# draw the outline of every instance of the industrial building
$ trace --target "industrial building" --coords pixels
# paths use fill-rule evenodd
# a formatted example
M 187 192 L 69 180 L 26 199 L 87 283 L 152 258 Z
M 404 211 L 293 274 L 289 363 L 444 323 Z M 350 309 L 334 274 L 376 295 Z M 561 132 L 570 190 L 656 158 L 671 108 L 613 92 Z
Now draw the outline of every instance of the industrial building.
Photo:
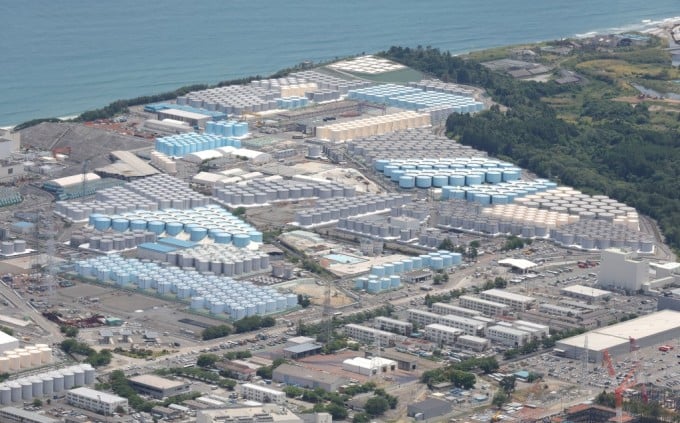
M 425 334 L 425 338 L 429 340 L 438 344 L 449 345 L 453 345 L 456 341 L 458 337 L 464 333 L 462 330 L 447 326 L 438 323 L 426 325 L 424 329 Z
M 19 340 L 10 335 L 9 335 L 4 332 L 0 331 L 0 352 L 10 351 L 19 348 Z
M 438 302 L 432 305 L 432 312 L 442 315 L 454 315 L 469 318 L 483 314 L 478 311 L 450 304 Z
M 480 298 L 506 305 L 517 311 L 523 311 L 529 309 L 536 303 L 536 299 L 532 297 L 514 293 L 499 289 L 491 289 L 489 290 L 483 291 L 479 294 Z
M 487 339 L 480 337 L 468 335 L 462 335 L 458 337 L 455 345 L 463 349 L 468 349 L 473 351 L 480 352 L 486 350 L 490 346 L 490 342 Z
M 437 418 L 441 418 L 452 411 L 452 407 L 450 402 L 433 398 L 429 398 L 423 401 L 410 404 L 407 407 L 407 415 L 414 418 L 416 421 L 433 419 Z
M 602 252 L 602 258 L 598 274 L 598 285 L 602 287 L 612 287 L 625 290 L 631 292 L 635 292 L 642 288 L 642 285 L 649 280 L 649 265 L 647 261 L 637 258 L 635 253 L 624 251 L 620 249 L 611 248 Z
M 14 407 L 5 407 L 0 410 L 0 422 L 5 423 L 58 423 L 58 420 L 46 416 L 38 413 Z
M 668 342 L 680 337 L 680 312 L 671 310 L 663 310 L 617 324 L 596 329 L 586 333 L 558 341 L 555 346 L 555 353 L 571 358 L 582 358 L 586 352 L 585 346 L 587 336 L 587 353 L 590 361 L 601 362 L 603 353 L 606 349 L 612 357 L 623 355 L 629 353 L 631 339 L 635 339 L 636 345 L 642 348 Z
M 172 380 L 150 374 L 131 377 L 129 380 L 133 388 L 140 393 L 148 395 L 154 398 L 160 399 L 179 395 L 188 392 L 189 388 L 189 384 L 179 380 Z
M 520 347 L 522 346 L 531 340 L 531 333 L 511 327 L 499 325 L 490 326 L 486 331 L 486 335 L 488 339 L 510 347 Z
M 106 415 L 112 415 L 118 407 L 122 407 L 126 412 L 128 408 L 128 401 L 126 398 L 84 387 L 68 390 L 66 399 L 69 404 L 76 407 Z
M 397 369 L 397 363 L 396 361 L 380 357 L 373 357 L 369 358 L 359 357 L 354 357 L 343 361 L 342 368 L 347 371 L 367 376 L 373 376 L 379 374 L 393 372 Z
M 303 419 L 294 414 L 287 408 L 272 404 L 270 405 L 265 404 L 261 406 L 254 406 L 230 408 L 224 408 L 198 411 L 196 415 L 196 423 L 230 423 L 234 422 L 245 423 L 304 423 Z
M 567 317 L 576 317 L 581 316 L 584 312 L 583 310 L 571 307 L 556 305 L 548 303 L 540 303 L 539 306 L 539 312 L 544 313 L 549 315 Z
M 550 336 L 549 326 L 523 320 L 516 320 L 511 323 L 512 327 L 532 333 L 537 339 L 545 338 Z
M 412 371 L 417 369 L 419 358 L 411 354 L 407 354 L 390 349 L 387 349 L 379 354 L 385 358 L 390 359 L 396 361 L 399 370 Z
M 165 119 L 170 119 L 176 121 L 185 122 L 191 126 L 205 127 L 205 124 L 212 119 L 212 116 L 205 114 L 170 108 L 172 109 L 165 109 L 157 111 L 157 119 L 161 121 Z
M 20 132 L 11 132 L 10 130 L 0 129 L 0 159 L 5 159 L 9 157 L 12 153 L 19 151 L 20 147 Z
M 468 295 L 459 296 L 459 305 L 462 307 L 478 311 L 488 316 L 503 316 L 508 314 L 511 308 L 508 305 Z
M 357 341 L 370 344 L 375 343 L 379 343 L 384 346 L 393 346 L 398 339 L 404 337 L 394 333 L 356 324 L 348 324 L 344 326 L 345 335 Z
M 413 324 L 409 322 L 405 322 L 400 320 L 387 317 L 383 316 L 380 316 L 375 319 L 375 328 L 381 330 L 401 334 L 399 335 L 409 336 L 413 330 Z
M 572 286 L 565 287 L 560 290 L 561 294 L 567 296 L 587 301 L 597 301 L 602 300 L 612 295 L 610 291 L 603 290 L 587 286 L 579 285 L 574 285 Z
M 238 386 L 238 390 L 241 396 L 246 399 L 256 401 L 263 403 L 270 403 L 283 404 L 286 400 L 286 395 L 284 392 L 264 386 L 246 383 Z
M 284 363 L 273 370 L 272 379 L 276 382 L 291 385 L 303 387 L 311 389 L 320 388 L 329 392 L 336 392 L 342 385 L 346 384 L 350 381 L 346 378 L 307 368 Z
M 285 358 L 293 359 L 297 359 L 321 353 L 322 349 L 322 345 L 315 342 L 311 342 L 313 343 L 309 343 L 294 345 L 284 348 L 283 352 Z
M 454 328 L 459 329 L 464 333 L 468 335 L 478 336 L 483 335 L 486 324 L 477 320 L 469 318 L 453 315 L 447 315 L 443 316 L 440 316 L 438 323 L 442 325 Z

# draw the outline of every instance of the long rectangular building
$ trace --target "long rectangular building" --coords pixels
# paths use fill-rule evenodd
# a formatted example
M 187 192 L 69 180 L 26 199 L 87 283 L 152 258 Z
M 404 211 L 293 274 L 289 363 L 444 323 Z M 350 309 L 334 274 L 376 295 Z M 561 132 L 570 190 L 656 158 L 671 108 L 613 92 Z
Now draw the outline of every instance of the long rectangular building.
M 263 403 L 270 403 L 283 404 L 286 400 L 286 394 L 282 391 L 259 385 L 248 383 L 246 383 L 239 386 L 238 389 L 243 398 Z
M 462 335 L 457 338 L 456 345 L 464 349 L 468 349 L 479 352 L 486 350 L 490 346 L 490 342 L 487 339 L 480 337 L 468 335 Z
M 455 343 L 459 336 L 464 335 L 462 330 L 436 323 L 427 325 L 424 329 L 425 333 L 426 340 L 427 339 L 438 344 L 451 345 Z
M 531 340 L 531 334 L 525 331 L 510 327 L 498 325 L 487 328 L 486 335 L 488 339 L 513 348 L 522 346 Z
M 329 373 L 290 364 L 284 363 L 273 370 L 272 378 L 275 382 L 298 386 L 311 389 L 320 388 L 328 392 L 335 392 L 343 385 L 349 383 L 349 379 Z
M 348 324 L 344 326 L 345 334 L 349 337 L 360 342 L 369 343 L 369 344 L 378 342 L 382 345 L 387 346 L 394 346 L 398 339 L 404 337 L 394 333 L 356 324 Z
M 630 352 L 630 338 L 635 339 L 638 346 L 643 348 L 672 341 L 680 336 L 680 312 L 671 310 L 663 310 L 617 324 L 596 329 L 586 333 L 557 341 L 555 348 L 555 352 L 570 358 L 579 359 L 585 356 L 586 350 L 584 346 L 586 337 L 588 347 L 587 352 L 590 361 L 601 362 L 605 348 L 613 358 Z
M 478 311 L 488 316 L 500 316 L 507 315 L 511 309 L 508 305 L 468 295 L 459 296 L 459 303 L 461 307 L 467 308 Z
M 463 317 L 470 318 L 482 314 L 481 312 L 467 308 L 462 307 L 450 304 L 438 302 L 432 305 L 432 312 L 443 315 L 455 315 Z
M 499 289 L 489 289 L 480 293 L 480 298 L 499 303 L 508 305 L 508 306 L 517 311 L 523 311 L 532 307 L 536 302 L 535 298 Z
M 387 317 L 383 316 L 380 316 L 375 319 L 375 328 L 381 330 L 401 334 L 399 335 L 409 336 L 413 330 L 413 324 L 409 322 L 405 322 L 400 320 Z
M 435 323 L 439 323 L 439 318 L 442 317 L 438 314 L 423 310 L 415 309 L 407 309 L 408 316 L 408 320 L 413 323 L 421 327 L 424 326 Z
M 127 411 L 128 407 L 128 401 L 126 398 L 84 387 L 68 390 L 66 398 L 68 404 L 87 410 L 108 415 L 112 415 L 119 406 Z
M 464 333 L 468 335 L 479 336 L 484 334 L 485 324 L 481 322 L 476 320 L 454 315 L 447 315 L 443 316 L 440 316 L 438 323 L 442 325 L 454 328 L 459 329 Z

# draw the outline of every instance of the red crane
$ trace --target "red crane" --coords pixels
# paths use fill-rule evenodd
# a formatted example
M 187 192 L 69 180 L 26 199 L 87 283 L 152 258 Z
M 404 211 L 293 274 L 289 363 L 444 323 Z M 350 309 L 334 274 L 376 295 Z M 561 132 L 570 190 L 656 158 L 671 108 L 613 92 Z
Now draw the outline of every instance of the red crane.
M 615 400 L 617 421 L 620 423 L 622 422 L 622 411 L 623 395 L 624 391 L 631 388 L 636 385 L 635 376 L 637 369 L 637 362 L 626 375 L 619 386 L 614 390 L 615 396 Z
M 612 363 L 612 360 L 608 350 L 605 349 L 603 352 L 603 365 L 606 365 L 609 374 L 611 378 L 614 378 L 616 373 Z

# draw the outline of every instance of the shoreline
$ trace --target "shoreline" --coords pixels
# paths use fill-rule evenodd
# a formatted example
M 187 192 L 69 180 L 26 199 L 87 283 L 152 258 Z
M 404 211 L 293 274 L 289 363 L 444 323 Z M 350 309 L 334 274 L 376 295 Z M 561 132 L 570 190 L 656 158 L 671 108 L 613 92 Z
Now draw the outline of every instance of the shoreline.
M 653 20 L 644 19 L 638 23 L 626 25 L 621 27 L 614 27 L 603 30 L 596 30 L 580 34 L 575 34 L 569 37 L 551 39 L 517 44 L 518 45 L 527 45 L 567 39 L 583 39 L 593 37 L 600 35 L 615 34 L 619 34 L 629 32 L 637 32 L 651 35 L 668 40 L 670 39 L 670 32 L 673 27 L 680 25 L 680 16 L 674 16 L 668 18 Z M 12 131 L 16 127 L 35 120 L 41 120 L 56 119 L 65 122 L 72 121 L 83 114 L 104 108 L 110 104 L 117 101 L 128 101 L 132 99 L 118 99 L 95 109 L 85 110 L 80 112 L 59 117 L 55 117 L 33 118 L 22 122 L 0 126 L 0 130 Z M 503 48 L 511 45 L 501 45 L 501 46 L 478 50 L 470 50 L 460 53 L 450 53 L 454 56 L 464 56 L 475 52 L 487 50 L 494 48 Z M 149 96 L 162 95 L 167 92 L 161 92 L 148 95 Z M 286 70 L 282 69 L 273 74 L 276 74 Z M 174 91 L 178 90 L 185 87 L 176 87 Z M 240 79 L 253 78 L 251 77 L 241 77 Z M 220 81 L 215 84 L 219 84 L 226 81 Z

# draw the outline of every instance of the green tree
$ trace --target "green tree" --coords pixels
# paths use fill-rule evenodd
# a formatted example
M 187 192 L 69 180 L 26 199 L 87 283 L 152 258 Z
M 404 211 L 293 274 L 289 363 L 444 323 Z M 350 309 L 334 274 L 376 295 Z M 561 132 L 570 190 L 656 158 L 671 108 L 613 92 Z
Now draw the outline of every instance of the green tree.
M 42 407 L 43 403 L 41 399 L 37 398 L 35 398 L 32 403 L 33 406 L 36 407 Z
M 217 355 L 213 354 L 202 354 L 198 356 L 197 361 L 197 365 L 201 367 L 213 367 L 216 362 L 219 361 L 219 357 Z
M 513 392 L 515 388 L 516 382 L 516 377 L 513 375 L 509 376 L 506 376 L 501 379 L 499 383 L 499 385 L 504 392 L 508 393 Z
M 492 399 L 492 404 L 497 407 L 499 408 L 503 406 L 509 399 L 509 395 L 503 389 L 497 391 L 494 395 Z
M 325 411 L 331 414 L 334 420 L 343 420 L 347 418 L 348 414 L 347 409 L 343 405 L 339 405 L 334 403 L 332 403 L 325 406 Z
M 364 412 L 360 412 L 355 414 L 352 421 L 354 423 L 369 423 L 371 420 L 371 416 L 368 414 Z
M 389 403 L 387 399 L 383 396 L 374 396 L 369 398 L 364 406 L 364 410 L 370 415 L 375 417 L 381 415 L 389 409 Z

